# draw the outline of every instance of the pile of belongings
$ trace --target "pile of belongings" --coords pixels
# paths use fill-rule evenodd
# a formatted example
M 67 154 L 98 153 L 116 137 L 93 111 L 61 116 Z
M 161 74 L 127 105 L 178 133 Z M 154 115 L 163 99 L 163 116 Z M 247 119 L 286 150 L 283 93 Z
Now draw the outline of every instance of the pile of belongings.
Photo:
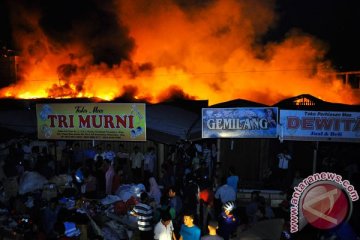
M 143 184 L 126 184 L 119 186 L 119 187 L 115 194 L 116 195 L 108 195 L 103 199 L 101 200 L 101 204 L 105 206 L 109 206 L 110 212 L 114 212 L 118 214 L 119 215 L 124 215 L 129 211 L 138 203 L 138 199 L 140 195 L 144 190 L 145 192 L 145 188 Z
M 141 193 L 146 190 L 144 184 L 124 184 L 119 187 L 114 195 L 108 195 L 104 198 L 99 201 L 102 210 L 101 212 L 105 214 L 107 220 L 101 224 L 98 225 L 92 218 L 92 216 L 87 215 L 90 219 L 92 227 L 98 235 L 102 236 L 105 239 L 130 239 L 133 234 L 133 231 L 137 228 L 137 224 L 136 217 L 129 214 L 130 210 L 137 204 Z M 92 211 L 86 211 L 89 213 Z
M 21 177 L 19 183 L 18 193 L 21 195 L 32 192 L 34 191 L 43 189 L 43 186 L 48 183 L 48 181 L 45 177 L 41 175 L 37 172 L 26 171 Z

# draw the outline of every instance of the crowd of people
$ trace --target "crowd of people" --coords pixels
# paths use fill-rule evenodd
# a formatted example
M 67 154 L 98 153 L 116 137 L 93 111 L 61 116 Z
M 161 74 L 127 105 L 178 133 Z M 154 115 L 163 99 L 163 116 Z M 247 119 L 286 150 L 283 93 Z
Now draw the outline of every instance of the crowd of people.
M 2 144 L 0 151 L 2 167 L 0 173 L 0 177 L 4 187 L 11 180 L 19 185 L 26 172 L 35 172 L 49 180 L 58 175 L 67 174 L 71 177 L 71 184 L 77 190 L 74 197 L 84 197 L 88 199 L 102 198 L 106 196 L 115 194 L 120 185 L 132 183 L 145 185 L 145 189 L 139 197 L 138 202 L 128 214 L 137 217 L 138 229 L 141 239 L 201 239 L 211 239 L 206 235 L 218 236 L 214 239 L 229 239 L 231 234 L 235 234 L 240 222 L 236 206 L 236 195 L 239 179 L 232 166 L 225 174 L 220 170 L 220 164 L 217 160 L 216 146 L 206 142 L 202 144 L 193 144 L 183 141 L 169 149 L 169 153 L 161 166 L 156 166 L 158 162 L 155 147 L 149 146 L 144 154 L 138 145 L 134 145 L 132 150 L 127 151 L 121 142 L 115 152 L 112 144 L 94 146 L 90 143 L 83 149 L 79 142 L 66 143 L 60 142 L 54 143 L 31 141 L 27 139 L 20 139 Z M 36 212 L 32 210 L 32 220 L 37 223 L 37 231 L 42 233 L 49 237 L 58 236 L 59 229 L 57 225 L 60 219 L 58 197 L 51 199 Z M 7 194 L 8 199 L 1 202 L 3 208 L 19 211 L 14 203 L 22 197 L 17 192 L 11 195 Z M 160 168 L 161 175 L 156 174 L 156 168 Z
M 131 149 L 126 149 L 123 143 L 100 145 L 95 146 L 91 143 L 82 148 L 79 142 L 66 142 L 46 143 L 20 139 L 1 145 L 0 150 L 1 164 L 0 179 L 5 187 L 5 182 L 14 181 L 19 183 L 26 172 L 36 172 L 49 180 L 58 175 L 67 174 L 71 177 L 71 183 L 75 190 L 75 198 L 100 199 L 110 195 L 116 195 L 120 186 L 126 184 L 141 184 L 145 187 L 139 194 L 136 203 L 128 214 L 136 218 L 137 226 L 133 239 L 186 240 L 203 239 L 225 240 L 235 238 L 238 234 L 251 228 L 260 221 L 277 218 L 284 218 L 282 238 L 289 239 L 288 225 L 289 205 L 284 203 L 275 210 L 271 205 L 270 201 L 262 196 L 259 191 L 254 191 L 251 196 L 251 201 L 243 205 L 239 203 L 237 196 L 240 179 L 236 172 L 236 168 L 232 166 L 224 168 L 218 158 L 216 144 L 212 142 L 194 143 L 180 140 L 177 145 L 171 147 L 161 166 L 157 166 L 158 161 L 155 146 L 149 146 L 143 153 L 140 146 L 133 144 Z M 38 210 L 21 210 L 30 215 L 36 225 L 37 239 L 57 239 L 65 230 L 58 223 L 63 221 L 60 213 L 59 196 L 47 200 L 49 201 Z M 286 147 L 278 156 L 279 173 L 286 179 L 287 169 L 292 158 Z M 22 197 L 15 193 L 7 195 L 7 199 L 1 201 L 1 208 L 6 208 L 12 211 L 20 211 L 17 206 L 18 200 Z M 47 236 L 42 238 L 37 236 Z

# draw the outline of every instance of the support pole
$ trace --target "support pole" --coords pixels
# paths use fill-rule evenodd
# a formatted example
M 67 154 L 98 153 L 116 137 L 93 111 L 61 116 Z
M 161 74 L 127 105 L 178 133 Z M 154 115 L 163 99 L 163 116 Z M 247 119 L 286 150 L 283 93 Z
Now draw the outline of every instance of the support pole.
M 317 154 L 319 143 L 317 140 L 314 144 L 315 144 L 313 154 L 313 165 L 312 172 L 313 174 L 316 173 L 317 158 Z
M 215 161 L 220 162 L 221 162 L 221 140 L 219 137 L 217 140 L 217 160 Z
M 165 160 L 164 161 L 165 157 L 165 149 L 164 144 L 160 143 L 158 143 L 157 150 L 158 157 L 157 158 L 158 162 L 157 163 L 157 174 L 158 178 L 162 178 L 161 167 Z

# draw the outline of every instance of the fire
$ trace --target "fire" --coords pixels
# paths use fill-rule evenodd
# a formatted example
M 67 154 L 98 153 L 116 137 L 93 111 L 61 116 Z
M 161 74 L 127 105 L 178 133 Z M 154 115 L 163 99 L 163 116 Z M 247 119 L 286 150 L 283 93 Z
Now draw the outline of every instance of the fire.
M 273 104 L 285 98 L 305 93 L 311 94 L 327 101 L 352 104 L 359 103 L 360 96 L 336 78 L 335 71 L 324 57 L 326 52 L 325 45 L 313 37 L 296 30 L 289 33 L 282 41 L 263 43 L 259 40 L 277 21 L 272 1 L 238 1 L 234 0 L 206 1 L 202 5 L 188 6 L 176 4 L 172 1 L 150 1 L 145 0 L 127 1 L 118 0 L 101 6 L 92 1 L 89 8 L 79 8 L 86 18 L 77 15 L 76 11 L 69 8 L 67 14 L 53 16 L 48 5 L 46 10 L 27 11 L 16 4 L 14 16 L 14 36 L 21 51 L 20 80 L 16 83 L 0 90 L 0 97 L 31 98 L 53 98 L 94 97 L 109 100 L 122 96 L 130 96 L 134 99 L 142 99 L 154 103 L 168 99 L 175 96 L 190 99 L 208 99 L 210 104 L 241 98 L 267 104 Z M 67 28 L 58 27 L 64 22 Z M 59 25 L 51 25 L 52 20 Z M 70 4 L 69 0 L 62 4 Z

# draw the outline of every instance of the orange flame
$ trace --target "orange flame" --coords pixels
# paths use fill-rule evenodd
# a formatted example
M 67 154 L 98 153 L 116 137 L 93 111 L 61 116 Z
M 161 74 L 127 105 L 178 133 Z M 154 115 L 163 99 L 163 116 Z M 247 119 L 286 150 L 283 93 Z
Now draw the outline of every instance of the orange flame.
M 267 104 L 273 104 L 285 98 L 307 93 L 328 101 L 352 104 L 359 103 L 359 93 L 344 85 L 341 80 L 336 78 L 330 62 L 323 59 L 326 49 L 321 42 L 299 31 L 291 31 L 282 42 L 262 44 L 257 40 L 266 33 L 276 20 L 271 1 L 240 1 L 232 0 L 210 1 L 204 6 L 186 9 L 169 1 L 156 1 L 139 0 L 135 1 L 117 1 L 115 6 L 118 23 L 125 25 L 136 46 L 128 60 L 123 60 L 113 66 L 103 63 L 95 63 L 94 57 L 90 52 L 86 43 L 75 37 L 66 44 L 57 42 L 47 36 L 38 23 L 40 14 L 25 15 L 18 13 L 15 22 L 26 22 L 32 31 L 15 31 L 15 38 L 22 50 L 21 81 L 0 90 L 0 97 L 32 98 L 51 97 L 55 98 L 76 97 L 96 97 L 107 100 L 128 94 L 137 99 L 145 99 L 153 103 L 162 101 L 176 95 L 191 99 L 208 99 L 210 104 L 241 98 Z

